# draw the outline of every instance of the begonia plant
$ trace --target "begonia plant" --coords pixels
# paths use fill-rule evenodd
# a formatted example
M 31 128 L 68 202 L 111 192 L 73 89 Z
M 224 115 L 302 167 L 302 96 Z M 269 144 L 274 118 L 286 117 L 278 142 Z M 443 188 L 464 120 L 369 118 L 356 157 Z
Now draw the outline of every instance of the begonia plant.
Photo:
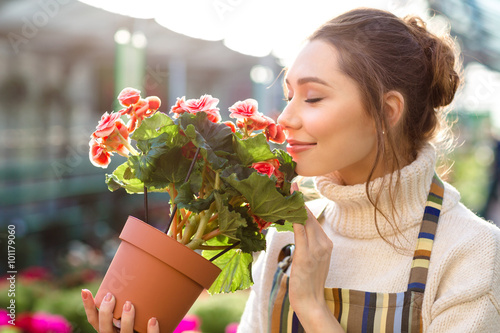
M 272 226 L 282 230 L 291 230 L 291 223 L 304 223 L 307 217 L 302 194 L 298 192 L 291 193 L 291 181 L 296 176 L 295 163 L 287 152 L 278 148 L 272 149 L 269 141 L 281 144 L 286 140 L 283 128 L 272 119 L 259 112 L 257 102 L 252 99 L 237 102 L 229 108 L 229 117 L 237 121 L 222 121 L 218 106 L 219 99 L 205 94 L 199 99 L 178 98 L 169 115 L 158 110 L 161 103 L 158 97 L 152 96 L 142 99 L 138 90 L 126 87 L 117 97 L 124 109 L 117 112 L 104 114 L 90 140 L 90 160 L 96 166 L 105 168 L 109 165 L 111 156 L 115 153 L 126 157 L 126 161 L 106 176 L 106 182 L 111 192 L 123 188 L 129 193 L 168 192 L 171 207 L 170 222 L 166 223 L 165 232 L 176 240 L 194 250 L 203 250 L 202 255 L 208 259 L 218 256 L 213 262 L 223 270 L 210 289 L 211 293 L 229 292 L 248 288 L 252 284 L 251 273 L 252 253 L 265 249 L 265 229 Z

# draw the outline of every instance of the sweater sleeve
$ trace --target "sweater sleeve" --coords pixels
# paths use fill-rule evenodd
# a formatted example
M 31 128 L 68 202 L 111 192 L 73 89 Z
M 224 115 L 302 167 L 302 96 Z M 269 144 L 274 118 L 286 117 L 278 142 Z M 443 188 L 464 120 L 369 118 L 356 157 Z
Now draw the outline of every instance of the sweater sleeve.
M 430 312 L 424 322 L 429 320 L 426 332 L 438 333 L 459 332 L 500 332 L 500 231 L 494 226 L 475 217 L 469 220 L 475 223 L 460 224 L 459 216 L 453 214 L 448 217 L 455 221 L 452 229 L 443 230 L 442 236 L 446 234 L 450 236 L 454 232 L 462 234 L 462 240 L 447 244 L 447 248 L 434 268 L 435 273 L 431 279 L 434 291 L 428 296 L 435 295 L 428 298 Z M 454 236 L 449 239 L 459 239 Z
M 492 294 L 487 294 L 474 300 L 455 306 L 444 311 L 432 321 L 427 331 L 429 333 L 462 332 L 489 333 L 500 331 L 500 318 L 498 304 Z

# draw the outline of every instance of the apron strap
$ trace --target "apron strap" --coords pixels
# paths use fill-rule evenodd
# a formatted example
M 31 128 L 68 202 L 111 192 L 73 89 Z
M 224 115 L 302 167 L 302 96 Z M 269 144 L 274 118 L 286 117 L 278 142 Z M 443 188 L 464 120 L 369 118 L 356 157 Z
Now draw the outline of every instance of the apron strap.
M 440 178 L 435 174 L 434 174 L 424 213 L 423 219 L 418 237 L 416 248 L 413 259 L 409 278 L 408 289 L 410 291 L 424 292 L 427 278 L 430 259 L 433 243 L 437 228 L 438 221 L 442 206 L 444 191 L 444 185 Z

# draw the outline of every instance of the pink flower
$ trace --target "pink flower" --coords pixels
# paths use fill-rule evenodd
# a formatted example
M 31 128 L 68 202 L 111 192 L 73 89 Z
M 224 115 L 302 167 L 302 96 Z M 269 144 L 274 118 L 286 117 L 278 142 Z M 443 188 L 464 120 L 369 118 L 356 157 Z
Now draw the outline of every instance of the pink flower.
M 273 175 L 275 175 L 277 179 L 276 187 L 280 187 L 281 186 L 284 180 L 284 176 L 282 172 L 279 169 L 280 164 L 278 160 L 276 159 L 270 159 L 270 160 L 254 163 L 253 163 L 251 167 L 258 171 L 258 172 L 262 174 L 266 174 L 269 178 Z
M 230 117 L 237 119 L 237 126 L 241 128 L 246 128 L 246 131 L 251 132 L 255 130 L 261 130 L 267 127 L 268 121 L 265 116 L 261 113 L 257 111 L 258 107 L 257 101 L 253 99 L 247 99 L 244 101 L 239 101 L 229 108 L 230 113 L 231 111 Z
M 133 104 L 129 106 L 125 109 L 120 110 L 119 113 L 122 115 L 127 115 L 131 118 L 128 124 L 128 131 L 131 133 L 140 125 L 143 119 L 152 115 L 157 111 L 161 104 L 161 100 L 155 96 L 150 96 L 145 99 L 139 99 Z
M 219 108 L 216 107 L 220 99 L 214 98 L 210 95 L 204 95 L 197 99 L 190 99 L 186 101 L 185 98 L 186 97 L 178 98 L 176 104 L 172 107 L 170 112 L 179 115 L 187 112 L 191 114 L 195 114 L 199 112 L 203 112 L 207 113 L 209 120 L 215 123 L 220 122 L 221 118 L 219 111 Z
M 89 158 L 91 162 L 94 166 L 99 167 L 105 168 L 109 165 L 110 161 L 110 157 L 111 155 L 106 149 L 106 148 L 93 138 L 92 138 L 89 143 L 90 148 L 89 153 Z
M 119 113 L 114 113 L 108 114 L 108 112 L 106 112 L 102 115 L 101 119 L 98 124 L 94 133 L 96 137 L 104 137 L 110 135 L 114 130 L 116 126 L 116 122 L 119 121 L 121 114 Z
M 239 325 L 238 323 L 231 323 L 227 325 L 225 329 L 225 333 L 236 333 Z
M 244 119 L 251 118 L 259 113 L 258 110 L 258 103 L 256 100 L 252 99 L 245 99 L 247 100 L 237 102 L 230 107 L 229 110 L 231 112 L 230 116 L 231 118 Z
M 258 172 L 262 174 L 266 174 L 269 178 L 270 177 L 278 170 L 279 166 L 279 161 L 276 159 L 270 159 L 270 160 L 254 163 L 253 163 L 251 167 L 258 171 Z
M 272 223 L 273 222 L 268 222 L 259 217 L 255 215 L 252 215 L 252 217 L 254 221 L 259 227 L 259 231 L 261 232 L 265 229 L 269 227 Z
M 140 91 L 136 89 L 128 87 L 129 88 L 124 88 L 120 93 L 117 99 L 120 101 L 120 104 L 127 107 L 138 102 L 140 98 Z
M 128 151 L 123 143 L 122 138 L 128 142 L 130 142 L 129 135 L 129 131 L 126 125 L 121 121 L 116 122 L 116 130 L 110 135 L 106 137 L 102 138 L 102 144 L 106 147 L 107 151 L 112 152 L 116 152 L 123 156 L 128 156 Z
M 280 124 L 276 124 L 273 119 L 270 118 L 266 116 L 264 116 L 268 122 L 268 123 L 264 131 L 265 134 L 268 141 L 272 141 L 276 143 L 281 144 L 286 141 L 286 137 L 283 128 Z
M 155 111 L 158 110 L 161 104 L 161 100 L 156 96 L 148 96 L 150 97 L 146 97 L 146 101 L 147 101 L 149 106 L 149 110 Z
M 231 129 L 231 130 L 234 134 L 236 132 L 236 128 L 235 124 L 231 121 L 226 121 L 222 123 L 226 125 Z
M 8 321 L 12 319 L 9 316 L 9 312 L 4 309 L 0 309 L 0 327 L 5 325 L 9 325 Z
M 24 314 L 20 315 L 16 321 L 16 325 L 24 331 L 32 333 L 70 333 L 72 330 L 72 328 L 68 321 L 62 316 L 41 312 L 37 312 L 32 314 Z
M 48 280 L 52 277 L 51 276 L 50 272 L 45 268 L 41 266 L 32 266 L 27 268 L 20 272 L 20 276 L 23 280 L 38 281 Z
M 198 317 L 193 315 L 186 315 L 176 328 L 173 333 L 180 333 L 185 332 L 198 331 L 200 328 L 200 321 Z
M 124 141 L 129 142 L 129 131 L 127 127 L 120 118 L 121 114 L 119 113 L 108 114 L 107 111 L 102 117 L 98 125 L 96 130 L 92 135 L 89 144 L 90 147 L 89 156 L 90 161 L 96 166 L 106 168 L 110 162 L 110 157 L 114 151 L 123 156 L 128 156 L 129 151 L 127 149 L 124 145 Z

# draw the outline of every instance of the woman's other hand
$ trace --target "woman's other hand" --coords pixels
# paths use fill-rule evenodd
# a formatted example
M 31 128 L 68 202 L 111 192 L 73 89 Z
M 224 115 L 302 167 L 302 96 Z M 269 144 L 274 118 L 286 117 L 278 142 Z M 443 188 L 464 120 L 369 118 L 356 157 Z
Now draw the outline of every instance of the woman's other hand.
M 105 296 L 98 311 L 92 294 L 89 290 L 83 289 L 82 292 L 82 298 L 88 322 L 92 325 L 95 330 L 100 333 L 114 333 L 119 331 L 121 333 L 134 333 L 133 327 L 134 323 L 135 311 L 133 304 L 127 301 L 123 307 L 121 319 L 120 321 L 113 319 L 113 312 L 115 305 L 115 298 L 110 292 Z M 148 323 L 147 333 L 159 333 L 159 326 L 156 318 L 151 318 Z M 116 326 L 120 326 L 119 330 Z
M 324 231 L 322 227 L 310 210 L 306 206 L 308 217 L 305 225 L 293 224 L 295 241 L 295 250 L 294 250 L 289 283 L 289 299 L 291 306 L 297 315 L 302 325 L 307 332 L 343 332 L 342 328 L 327 306 L 324 293 L 325 283 L 329 270 L 331 254 L 333 248 L 333 244 Z M 295 182 L 292 186 L 292 191 L 299 190 Z

